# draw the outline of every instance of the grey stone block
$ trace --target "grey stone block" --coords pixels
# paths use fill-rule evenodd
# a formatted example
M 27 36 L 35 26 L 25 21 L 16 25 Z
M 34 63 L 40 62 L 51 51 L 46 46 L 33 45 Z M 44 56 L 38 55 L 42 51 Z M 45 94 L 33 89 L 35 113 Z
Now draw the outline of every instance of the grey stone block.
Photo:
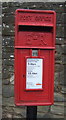
M 0 59 L 2 59 L 2 49 L 0 47 Z
M 65 64 L 66 64 L 66 55 L 62 55 L 62 63 Z
M 48 112 L 50 110 L 50 106 L 37 106 L 37 111 L 40 112 Z
M 14 82 L 14 75 L 12 75 L 10 79 L 10 82 L 13 86 Z
M 56 119 L 64 119 L 65 118 L 64 115 L 57 115 L 53 114 L 53 118 Z
M 56 51 L 58 54 L 62 54 L 63 50 L 63 46 L 59 45 L 56 45 Z
M 41 119 L 49 118 L 47 119 L 53 118 L 53 115 L 49 113 L 42 113 L 38 112 L 37 115 L 38 120 L 39 119 L 43 118 Z
M 50 2 L 52 3 L 50 4 L 49 0 L 48 2 L 44 3 L 46 2 L 43 3 L 42 2 L 40 3 L 39 1 L 37 5 L 37 2 L 28 3 L 30 2 L 24 3 L 25 7 L 28 6 L 26 7 L 30 9 L 31 8 L 35 9 L 31 6 L 36 5 L 36 9 L 40 9 L 49 10 L 55 10 L 57 12 L 62 12 L 61 9 L 64 10 L 63 7 L 63 2 L 62 4 L 58 3 L 58 4 Z
M 10 13 L 6 14 L 7 13 L 3 13 L 2 16 L 3 16 L 2 19 L 3 24 L 5 24 L 8 29 L 9 27 L 9 25 L 10 23 L 14 25 L 15 23 L 15 15 L 11 14 L 10 16 Z
M 14 37 L 3 37 L 2 41 L 3 39 L 2 44 L 4 46 L 6 46 L 9 47 L 7 46 L 11 47 L 12 46 L 13 48 L 14 44 Z
M 10 77 L 13 75 L 14 71 L 14 66 L 9 66 L 9 73 L 12 73 Z
M 0 59 L 0 65 L 2 68 L 2 59 Z M 1 67 L 0 69 L 2 69 Z
M 62 13 L 64 10 L 64 3 L 59 2 L 61 3 L 59 3 L 55 2 L 57 3 L 53 3 L 53 10 L 54 10 L 59 13 Z
M 10 58 L 14 59 L 14 53 L 9 53 L 3 52 L 2 57 L 4 59 L 10 59 Z
M 14 59 L 3 59 L 2 62 L 3 66 L 13 66 L 14 64 Z
M 56 38 L 56 45 L 60 45 L 64 44 L 64 38 Z
M 62 92 L 62 94 L 66 94 L 66 86 L 62 86 L 61 94 Z
M 62 59 L 61 60 L 57 60 L 56 59 L 55 64 L 62 64 Z
M 20 6 L 20 3 L 19 2 L 15 2 L 15 4 L 12 2 L 3 2 L 2 5 L 3 7 L 7 7 L 8 5 L 8 8 L 18 6 Z
M 0 79 L 0 95 L 2 95 L 2 79 Z
M 6 106 L 9 107 L 7 106 L 11 107 L 15 107 L 14 98 L 15 97 L 4 98 L 3 96 L 2 101 L 2 105 L 4 106 Z
M 64 44 L 66 44 L 66 38 L 64 38 Z
M 59 92 L 59 73 L 55 73 L 54 78 L 54 90 L 55 92 Z
M 2 110 L 2 93 L 0 94 L 0 106 Z M 2 92 L 2 91 L 1 91 Z
M 59 93 L 55 92 L 54 95 L 54 101 L 57 102 L 62 102 L 66 101 L 66 98 L 64 97 L 65 96 Z
M 0 82 L 2 79 L 2 69 L 0 69 Z
M 20 115 L 19 114 L 24 118 L 26 118 L 26 107 L 20 107 L 22 108 L 16 107 L 14 107 L 14 112 L 16 115 Z
M 2 90 L 3 97 L 9 98 L 7 97 L 13 97 L 14 95 L 14 86 L 12 85 L 3 85 L 3 92 Z
M 4 86 L 5 85 L 9 85 L 10 81 L 9 79 L 5 79 L 4 78 L 2 82 Z M 8 78 L 8 76 L 6 77 Z
M 8 5 L 4 6 L 2 8 L 2 13 L 5 14 L 6 14 L 10 15 L 8 14 L 13 15 L 15 16 L 15 12 L 17 8 L 18 9 L 21 7 L 19 6 L 11 6 L 10 9 Z M 22 8 L 24 8 L 23 6 Z
M 40 114 L 39 118 L 42 118 L 46 119 L 45 118 L 49 119 L 53 120 L 54 119 L 60 118 L 64 118 L 64 115 L 58 115 L 56 114 L 48 113 L 44 115 L 43 116 L 43 117 L 42 116 L 40 112 L 39 116 Z M 40 120 L 41 119 L 39 119 L 39 120 Z
M 52 105 L 51 108 L 51 113 L 59 115 L 64 115 L 64 106 L 58 106 Z
M 59 73 L 60 81 L 60 85 L 66 85 L 64 81 L 64 71 L 63 71 Z
M 64 65 L 64 84 L 66 87 L 66 65 Z
M 63 48 L 63 52 L 66 56 L 66 45 L 62 46 Z
M 2 48 L 2 39 L 0 35 L 0 44 Z
M 19 114 L 19 115 L 14 114 L 12 117 L 12 118 L 16 119 L 20 119 L 25 118 L 23 116 Z
M 58 84 L 59 77 L 59 73 L 56 72 L 54 76 L 55 83 Z
M 3 80 L 6 76 L 6 78 L 10 78 L 11 77 L 10 74 L 12 75 L 14 71 L 14 67 L 13 66 L 9 66 L 5 65 L 7 66 L 3 66 L 2 71 L 3 73 L 2 74 Z
M 3 81 L 5 79 L 10 79 L 11 75 L 12 76 L 14 72 L 14 67 L 13 66 L 9 66 L 5 65 L 4 67 L 3 65 L 2 72 L 2 77 Z
M 10 78 L 10 74 L 7 69 L 9 69 L 9 67 L 7 66 L 5 67 L 3 67 L 2 79 L 5 81 L 3 81 L 5 84 L 8 83 L 7 79 Z M 6 72 L 5 70 L 6 68 Z
M 64 26 L 60 25 L 62 24 L 57 24 L 56 31 L 56 37 L 60 37 L 60 38 L 64 37 Z
M 13 25 L 12 24 L 8 25 L 10 27 L 6 27 L 8 26 L 3 24 L 2 35 L 4 36 L 8 35 L 13 36 L 14 35 L 14 31 L 15 29 Z
M 66 24 L 66 13 L 64 13 L 64 24 Z
M 2 106 L 0 106 L 0 120 L 2 119 Z
M 27 9 L 29 9 L 27 8 L 32 9 L 39 9 L 43 10 L 41 9 L 48 10 L 46 9 L 51 10 L 55 10 L 55 11 L 60 13 L 64 11 L 64 4 L 62 3 L 54 3 L 56 2 L 52 3 L 51 1 L 51 6 L 49 0 L 47 4 L 47 1 L 46 4 L 43 0 L 43 2 L 37 2 L 39 3 L 35 2 L 26 2 L 18 3 L 20 2 L 15 2 L 15 3 L 14 5 L 12 1 L 12 3 L 8 3 L 7 5 L 7 3 L 3 3 L 3 10 L 2 10 L 4 14 L 4 12 L 7 13 L 13 13 L 16 9 L 20 8 L 24 9 L 22 8 Z M 10 9 L 9 10 L 9 8 L 10 8 Z
M 6 115 L 7 118 L 12 118 L 12 114 L 8 113 Z
M 59 24 L 64 24 L 64 19 L 65 13 L 57 13 L 56 16 L 56 23 Z
M 14 51 L 14 46 L 2 46 L 2 55 L 3 53 L 3 52 L 8 53 L 13 53 Z
M 55 72 L 59 72 L 64 71 L 64 65 L 62 64 L 55 64 Z
M 65 105 L 66 107 L 65 102 L 54 102 L 54 105 L 58 107 L 59 106 L 64 107 Z
M 61 61 L 62 59 L 61 53 L 57 54 L 59 53 L 55 53 L 55 60 L 57 61 Z
M 14 113 L 14 111 L 12 107 L 8 106 L 9 107 L 5 106 L 7 107 L 3 107 L 2 118 L 12 118 L 12 117 Z

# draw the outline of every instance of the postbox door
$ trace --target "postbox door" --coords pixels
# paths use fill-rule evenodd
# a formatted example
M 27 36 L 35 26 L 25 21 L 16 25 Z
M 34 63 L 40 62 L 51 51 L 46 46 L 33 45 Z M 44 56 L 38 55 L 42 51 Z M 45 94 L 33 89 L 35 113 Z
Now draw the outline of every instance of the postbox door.
M 30 51 L 32 50 L 28 49 L 18 49 L 17 51 L 17 48 L 15 52 L 16 56 L 16 67 L 17 65 L 16 69 L 16 73 L 15 73 L 16 75 L 17 83 L 16 83 L 18 87 L 18 89 L 16 88 L 18 94 L 16 94 L 17 98 L 19 97 L 19 101 L 23 102 L 22 103 L 22 105 L 31 105 L 36 104 L 34 105 L 39 105 L 40 102 L 40 106 L 42 104 L 52 104 L 53 102 L 53 85 L 54 69 L 54 51 L 46 50 L 40 50 L 40 58 L 43 58 L 43 69 L 42 74 L 43 78 L 42 85 L 42 89 L 32 89 L 26 90 L 26 57 L 29 56 L 27 57 L 31 58 Z M 36 57 L 35 59 L 37 59 Z M 39 59 L 39 56 L 38 57 Z

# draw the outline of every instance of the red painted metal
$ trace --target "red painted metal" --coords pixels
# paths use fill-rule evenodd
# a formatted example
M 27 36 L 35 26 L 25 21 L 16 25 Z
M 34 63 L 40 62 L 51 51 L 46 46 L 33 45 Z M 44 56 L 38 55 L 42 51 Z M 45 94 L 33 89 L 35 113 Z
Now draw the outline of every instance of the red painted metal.
M 38 10 L 34 10 L 18 9 L 15 14 L 15 59 L 14 63 L 15 75 L 15 88 L 14 86 L 15 94 L 15 104 L 19 106 L 23 105 L 28 106 L 35 106 L 52 105 L 54 102 L 54 63 L 55 45 L 56 27 L 56 13 L 53 11 Z M 42 58 L 43 60 L 43 71 L 42 76 L 43 74 L 42 90 L 40 89 L 35 90 L 32 89 L 26 90 L 26 60 L 27 56 L 29 58 Z M 32 56 L 32 49 L 34 49 L 38 50 L 38 56 Z

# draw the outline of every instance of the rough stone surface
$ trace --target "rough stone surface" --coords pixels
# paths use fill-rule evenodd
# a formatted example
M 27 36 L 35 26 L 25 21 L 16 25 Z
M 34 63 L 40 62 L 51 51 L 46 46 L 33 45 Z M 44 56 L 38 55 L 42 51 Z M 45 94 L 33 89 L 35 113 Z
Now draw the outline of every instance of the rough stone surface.
M 60 81 L 60 85 L 64 85 L 62 86 L 66 85 L 64 79 L 64 71 L 63 71 L 59 73 Z
M 11 76 L 10 80 L 11 84 L 14 84 L 14 76 L 15 75 Z
M 0 119 L 2 119 L 2 106 L 0 104 Z
M 62 62 L 59 64 L 55 64 L 55 72 L 60 72 L 64 71 L 64 64 L 63 66 Z
M 50 110 L 50 106 L 38 106 L 37 109 L 38 112 L 48 112 Z
M 37 117 L 40 118 L 54 118 L 52 117 L 54 116 L 49 113 L 44 113 L 38 112 Z
M 59 106 L 64 106 L 65 103 L 65 107 L 66 106 L 65 102 L 54 102 L 54 106 L 58 107 Z
M 60 77 L 59 79 L 59 73 L 55 73 L 54 86 L 54 90 L 55 92 L 59 92 L 60 84 L 59 86 L 59 81 Z
M 4 106 L 15 107 L 14 98 L 12 97 L 7 98 L 3 97 L 2 100 L 2 105 Z
M 56 106 L 52 105 L 51 107 L 51 111 L 50 112 L 55 114 L 64 115 L 64 106 Z M 58 111 L 59 111 L 59 112 L 58 113 Z
M 56 38 L 56 45 L 60 45 L 64 44 L 64 38 Z
M 65 96 L 59 93 L 55 92 L 54 95 L 54 101 L 57 102 L 62 102 L 66 101 L 66 98 L 64 97 Z
M 3 85 L 3 92 L 2 90 L 3 94 L 3 97 L 9 98 L 7 97 L 13 97 L 14 95 L 14 86 L 10 85 L 5 86 L 7 85 Z
M 20 119 L 25 118 L 21 115 L 16 115 L 18 114 L 14 115 L 13 116 L 12 118 L 18 119 L 22 118 Z
M 62 1 L 62 3 L 58 2 L 47 2 L 47 0 L 45 4 L 45 2 L 25 2 L 25 0 L 21 2 L 21 3 L 17 2 L 3 2 L 2 5 L 2 22 L 0 26 L 0 31 L 2 26 L 2 32 L 3 38 L 2 36 L 2 41 L 0 41 L 0 51 L 1 51 L 2 48 L 2 52 L 0 52 L 0 54 L 0 67 L 2 63 L 2 75 L 1 74 L 1 69 L 0 72 L 0 78 L 1 80 L 1 76 L 3 80 L 2 84 L 3 84 L 2 94 L 3 96 L 2 102 L 3 110 L 2 114 L 3 118 L 26 118 L 26 107 L 16 107 L 14 103 L 14 67 L 14 41 L 15 23 L 15 10 L 20 8 L 23 9 L 36 9 L 43 10 L 52 10 L 56 11 L 57 16 L 56 18 L 57 22 L 56 27 L 56 42 L 55 59 L 55 68 L 54 85 L 54 105 L 50 106 L 38 106 L 38 110 L 37 115 L 38 118 L 64 118 L 64 105 L 66 110 L 66 105 L 65 107 L 64 102 L 66 102 L 66 94 L 65 96 L 66 90 L 66 79 L 64 82 L 64 80 L 66 77 L 66 34 L 64 34 L 64 31 L 66 29 L 65 25 L 66 23 L 65 17 L 66 19 L 66 9 L 64 9 L 65 5 Z M 2 58 L 2 62 L 1 64 L 1 60 Z M 63 21 L 65 20 L 65 22 Z M 65 29 L 63 28 L 65 27 Z M 1 45 L 2 43 L 2 47 Z
M 15 111 L 13 112 L 17 114 L 15 115 L 19 115 L 19 114 L 24 118 L 26 118 L 26 107 L 20 107 L 22 108 L 16 107 L 15 106 L 13 110 Z
M 66 94 L 66 86 L 62 86 L 62 88 L 61 93 Z
M 12 118 L 12 117 L 14 113 L 14 112 L 13 108 L 9 106 L 8 108 L 7 105 L 5 108 L 4 106 L 4 110 L 2 106 L 3 112 L 3 116 L 1 117 L 6 118 Z
M 56 37 L 62 37 L 60 38 L 65 37 L 64 34 L 64 26 L 63 26 L 60 24 L 58 24 L 56 28 L 57 28 L 56 31 L 57 29 L 56 33 Z M 62 33 L 62 34 L 61 35 L 61 33 Z
M 11 46 L 13 47 L 14 45 L 14 37 L 6 36 L 2 38 L 2 42 L 3 40 L 2 45 L 4 46 L 8 46 L 6 47 Z
M 52 119 L 53 120 L 53 118 L 63 118 L 64 120 L 64 115 L 57 115 L 50 113 L 40 113 L 38 112 L 37 116 L 39 119 L 40 120 L 41 118 L 44 119 L 42 118 L 46 119 L 44 118 Z
M 10 83 L 9 79 L 3 79 L 2 83 L 5 85 L 8 85 Z

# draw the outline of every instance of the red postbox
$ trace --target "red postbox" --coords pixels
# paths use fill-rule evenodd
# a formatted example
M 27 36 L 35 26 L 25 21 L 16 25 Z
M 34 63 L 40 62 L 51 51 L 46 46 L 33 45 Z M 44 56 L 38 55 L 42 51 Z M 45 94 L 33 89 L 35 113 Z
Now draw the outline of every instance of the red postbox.
M 15 20 L 15 104 L 19 106 L 19 105 L 34 106 L 52 105 L 54 100 L 54 61 L 55 45 L 55 41 L 56 23 L 56 13 L 53 11 L 38 10 L 34 10 L 18 9 L 17 11 L 16 9 Z

